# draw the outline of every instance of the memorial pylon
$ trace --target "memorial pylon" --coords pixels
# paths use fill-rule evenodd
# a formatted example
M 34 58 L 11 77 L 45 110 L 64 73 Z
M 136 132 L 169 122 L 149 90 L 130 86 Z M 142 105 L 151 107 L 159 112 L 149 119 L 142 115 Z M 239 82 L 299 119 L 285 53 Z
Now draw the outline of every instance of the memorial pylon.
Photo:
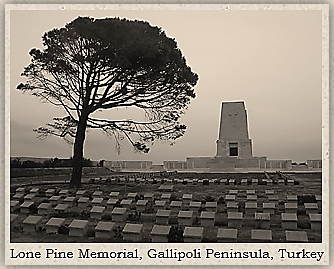
M 216 157 L 227 157 L 246 158 L 252 158 L 252 142 L 249 138 L 248 130 L 247 117 L 247 112 L 243 101 L 239 101 L 237 102 L 223 102 L 222 104 L 219 133 L 219 137 L 217 141 L 217 150 Z

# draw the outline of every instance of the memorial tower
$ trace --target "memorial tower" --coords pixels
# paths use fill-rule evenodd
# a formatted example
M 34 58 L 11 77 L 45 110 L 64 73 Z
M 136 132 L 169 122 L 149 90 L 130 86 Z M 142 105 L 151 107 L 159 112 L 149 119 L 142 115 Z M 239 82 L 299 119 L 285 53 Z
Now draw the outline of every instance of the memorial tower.
M 218 140 L 216 141 L 217 145 L 217 152 L 216 157 L 223 157 L 246 158 L 252 158 L 252 143 L 250 138 L 249 140 L 247 118 L 247 113 L 245 109 L 244 101 L 239 101 L 237 102 L 222 102 L 219 136 Z

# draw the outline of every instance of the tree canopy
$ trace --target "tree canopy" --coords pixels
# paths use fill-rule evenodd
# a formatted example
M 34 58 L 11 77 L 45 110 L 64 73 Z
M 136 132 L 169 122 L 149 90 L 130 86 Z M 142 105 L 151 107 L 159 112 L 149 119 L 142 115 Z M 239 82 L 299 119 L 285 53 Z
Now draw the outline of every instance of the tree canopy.
M 23 76 L 27 77 L 27 81 L 18 85 L 17 89 L 30 92 L 35 96 L 56 106 L 63 107 L 67 115 L 63 117 L 54 117 L 53 122 L 35 130 L 41 139 L 51 135 L 59 136 L 69 143 L 74 144 L 74 168 L 71 182 L 81 182 L 80 166 L 83 156 L 83 147 L 86 129 L 101 129 L 109 136 L 115 138 L 118 150 L 121 145 L 120 141 L 127 138 L 138 151 L 148 152 L 150 144 L 157 139 L 171 142 L 185 134 L 186 125 L 179 123 L 180 116 L 184 114 L 192 98 L 195 98 L 194 88 L 198 80 L 198 75 L 191 70 L 177 45 L 175 39 L 167 37 L 162 28 L 151 26 L 148 22 L 115 18 L 96 19 L 88 17 L 79 17 L 63 27 L 46 32 L 42 37 L 44 49 L 31 49 L 30 54 L 32 58 L 30 64 L 24 68 Z M 139 121 L 128 119 L 98 118 L 95 112 L 120 107 L 135 107 L 144 111 L 145 120 Z M 74 176 L 76 167 L 78 171 Z M 79 187 L 79 183 L 73 183 Z

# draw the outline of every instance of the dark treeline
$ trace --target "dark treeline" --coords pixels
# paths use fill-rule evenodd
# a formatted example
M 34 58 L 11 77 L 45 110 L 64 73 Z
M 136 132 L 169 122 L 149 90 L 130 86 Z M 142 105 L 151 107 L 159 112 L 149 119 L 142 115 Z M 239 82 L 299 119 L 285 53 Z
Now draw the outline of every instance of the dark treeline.
M 30 160 L 21 161 L 21 159 L 19 158 L 12 159 L 10 163 L 10 167 L 13 168 L 46 168 L 67 167 L 72 167 L 73 165 L 72 161 L 73 162 L 72 158 L 66 159 L 59 159 L 57 157 L 49 159 L 42 162 L 37 162 Z M 90 167 L 94 166 L 92 161 L 89 159 L 84 158 L 83 165 L 83 167 Z

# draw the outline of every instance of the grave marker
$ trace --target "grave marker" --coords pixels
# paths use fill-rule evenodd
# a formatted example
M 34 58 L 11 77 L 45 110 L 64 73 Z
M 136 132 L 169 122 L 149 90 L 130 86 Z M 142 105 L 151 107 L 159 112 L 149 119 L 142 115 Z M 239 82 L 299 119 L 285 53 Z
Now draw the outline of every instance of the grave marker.
M 146 209 L 148 204 L 148 200 L 138 200 L 136 204 L 136 209 L 137 211 L 142 213 Z
M 87 207 L 89 202 L 89 198 L 87 197 L 80 197 L 78 200 L 78 207 L 83 208 Z
M 237 228 L 235 229 L 242 227 L 243 213 L 241 212 L 228 212 L 228 227 Z
M 55 207 L 55 211 L 62 212 L 68 211 L 67 210 L 69 206 L 66 204 L 59 204 Z
M 308 242 L 308 239 L 306 231 L 285 231 L 286 237 L 286 241 L 292 243 Z
M 274 214 L 275 210 L 275 203 L 263 203 L 263 213 L 265 213 Z
M 152 243 L 168 243 L 168 234 L 169 236 L 171 226 L 154 225 L 151 231 L 151 235 Z
M 42 218 L 41 216 L 37 216 L 29 215 L 23 222 L 23 231 L 26 232 L 31 233 L 35 233 L 37 229 L 39 229 L 41 226 L 42 222 Z
M 318 214 L 318 207 L 317 203 L 304 203 L 304 205 L 306 212 L 307 215 L 312 214 Z
M 64 224 L 65 222 L 65 218 L 57 218 L 53 217 L 45 224 L 46 233 L 58 233 L 58 228 Z
M 193 219 L 193 211 L 179 211 L 178 216 L 178 221 L 179 225 L 190 226 L 192 225 Z
M 38 215 L 45 215 L 50 214 L 52 209 L 52 205 L 49 203 L 42 203 L 37 207 L 38 211 Z
M 100 206 L 102 203 L 104 199 L 101 197 L 95 197 L 94 199 L 93 197 L 92 204 L 94 206 Z
M 210 226 L 214 226 L 215 220 L 215 214 L 217 213 L 213 212 L 210 212 L 202 211 L 200 216 L 201 226 L 203 227 Z
M 219 228 L 217 234 L 218 243 L 237 243 L 237 229 L 232 228 L 228 229 L 224 228 Z
M 261 229 L 270 229 L 270 213 L 263 213 L 255 212 L 255 220 L 257 224 L 257 227 Z
M 143 224 L 137 224 L 127 223 L 124 228 L 123 231 L 123 240 L 127 241 L 138 242 L 142 239 L 142 234 Z
M 200 243 L 202 239 L 203 233 L 203 227 L 185 227 L 183 235 L 184 239 L 184 243 Z
M 20 213 L 30 214 L 28 213 L 30 213 L 30 209 L 34 204 L 34 202 L 30 202 L 26 201 L 25 202 L 21 204 L 20 209 Z
M 93 206 L 91 210 L 90 211 L 90 218 L 94 219 L 101 220 L 101 219 L 103 216 L 105 212 L 105 207 L 101 206 Z
M 238 212 L 238 203 L 236 202 L 227 202 L 227 212 Z
M 107 204 L 107 208 L 109 209 L 113 209 L 116 205 L 119 200 L 115 198 L 110 198 L 109 200 L 108 198 Z
M 251 238 L 253 242 L 262 243 L 268 243 L 272 242 L 272 231 L 270 230 L 252 230 L 251 233 Z
M 106 222 L 100 221 L 95 228 L 95 238 L 110 238 L 114 237 L 114 233 L 113 228 L 115 224 L 114 222 Z
M 115 207 L 112 212 L 112 221 L 119 222 L 123 222 L 125 221 L 127 217 L 126 213 L 127 209 L 125 208 L 123 208 Z
M 88 228 L 88 220 L 82 220 L 74 219 L 69 226 L 69 235 L 72 236 L 82 237 L 86 235 Z
M 311 214 L 313 213 L 309 214 L 309 216 L 311 224 L 311 229 L 316 230 L 321 230 L 322 228 L 322 214 Z
M 252 214 L 256 213 L 257 209 L 257 203 L 255 202 L 246 202 L 245 205 L 245 210 L 246 214 Z
M 158 210 L 156 214 L 156 223 L 158 224 L 167 225 L 171 214 L 171 210 Z
M 293 213 L 281 213 L 281 215 L 282 229 L 286 230 L 292 230 L 297 229 L 297 214 Z
M 285 213 L 288 213 L 297 214 L 297 212 L 298 204 L 296 203 L 285 203 L 284 205 L 285 209 Z
M 206 202 L 205 205 L 205 209 L 208 211 L 213 212 L 217 212 L 217 202 Z

